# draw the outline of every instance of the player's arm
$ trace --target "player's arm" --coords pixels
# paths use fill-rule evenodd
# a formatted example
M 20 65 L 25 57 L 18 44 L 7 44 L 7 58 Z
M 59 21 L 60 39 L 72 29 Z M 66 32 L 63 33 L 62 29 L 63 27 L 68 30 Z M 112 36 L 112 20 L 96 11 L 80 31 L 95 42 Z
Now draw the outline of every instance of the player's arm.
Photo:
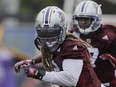
M 63 71 L 57 72 L 46 72 L 46 73 L 42 80 L 46 82 L 50 82 L 58 85 L 73 86 L 77 86 L 76 85 L 78 81 L 82 70 L 83 64 L 83 60 L 79 59 L 75 60 L 76 59 L 65 59 L 63 62 Z
M 116 38 L 115 38 L 109 47 L 109 51 L 105 53 L 104 53 L 99 57 L 102 58 L 107 59 L 111 62 L 114 67 L 116 67 Z
M 52 71 L 53 72 L 48 72 L 43 69 L 40 69 L 34 66 L 30 66 L 25 69 L 27 76 L 30 77 L 41 80 L 45 82 L 49 82 L 55 84 L 60 85 L 64 86 L 62 85 L 69 86 L 76 86 L 78 80 L 82 70 L 83 64 L 83 60 L 76 59 L 78 60 L 72 59 L 64 59 L 63 62 L 63 71 L 56 72 Z
M 42 61 L 42 56 L 40 55 L 36 56 L 34 58 L 23 60 L 18 62 L 14 65 L 14 69 L 16 73 L 19 73 L 21 68 L 25 68 L 23 67 L 30 65 L 34 65 L 38 63 L 41 63 Z

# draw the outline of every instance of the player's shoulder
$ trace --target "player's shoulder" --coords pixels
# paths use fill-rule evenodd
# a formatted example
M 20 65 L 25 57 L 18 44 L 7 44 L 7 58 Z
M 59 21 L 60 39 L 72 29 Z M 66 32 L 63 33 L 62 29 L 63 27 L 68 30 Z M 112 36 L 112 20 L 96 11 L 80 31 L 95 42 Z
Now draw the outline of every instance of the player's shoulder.
M 102 30 L 107 31 L 105 30 L 116 32 L 116 26 L 107 24 L 103 25 L 102 26 Z

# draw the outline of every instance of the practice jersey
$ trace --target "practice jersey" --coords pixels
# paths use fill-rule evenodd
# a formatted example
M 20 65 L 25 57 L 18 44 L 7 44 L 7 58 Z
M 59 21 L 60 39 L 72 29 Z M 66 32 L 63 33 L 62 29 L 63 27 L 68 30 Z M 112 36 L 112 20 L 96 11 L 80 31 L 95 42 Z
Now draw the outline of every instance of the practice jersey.
M 68 37 L 68 39 L 66 39 L 63 44 L 60 45 L 60 46 L 54 54 L 53 57 L 54 62 L 58 67 L 61 72 L 57 72 L 60 73 L 62 76 L 62 72 L 64 75 L 63 70 L 63 61 L 66 61 L 66 59 L 70 59 L 72 61 L 73 58 L 75 61 L 78 60 L 83 60 L 83 65 L 80 76 L 79 77 L 77 82 L 76 87 L 103 87 L 105 86 L 101 86 L 101 82 L 98 79 L 90 63 L 90 57 L 89 55 L 86 47 L 82 45 L 82 43 L 75 40 L 71 40 L 74 39 L 74 38 L 71 37 L 73 39 L 70 39 L 69 40 L 70 37 Z M 53 77 L 54 75 L 54 78 L 57 77 L 57 78 L 59 77 L 53 74 L 53 75 L 51 75 L 50 72 L 48 77 L 49 79 L 50 75 Z M 80 68 L 75 69 L 77 68 L 72 67 L 72 69 L 74 68 L 77 72 L 79 69 Z M 71 62 L 68 64 L 72 63 L 74 62 Z M 45 76 L 47 77 L 46 74 Z M 52 73 L 54 73 L 53 71 Z M 68 76 L 67 78 L 69 78 Z M 55 79 L 53 80 L 55 81 Z M 51 80 L 50 82 L 52 82 Z M 63 76 L 62 77 L 63 79 Z M 45 80 L 45 77 L 44 78 Z M 60 78 L 59 79 L 60 81 Z
M 103 83 L 108 82 L 110 82 L 114 77 L 115 79 L 115 75 L 114 72 L 115 68 L 111 63 L 109 60 L 105 59 L 103 59 L 99 58 L 100 55 L 104 53 L 108 53 L 113 55 L 112 56 L 116 59 L 116 27 L 109 25 L 101 25 L 101 26 L 97 31 L 90 33 L 86 35 L 83 35 L 79 33 L 77 33 L 78 36 L 85 41 L 93 46 L 95 48 L 93 48 L 88 49 L 90 50 L 94 53 L 93 54 L 95 53 L 96 54 L 95 57 L 97 59 L 94 59 L 95 66 L 94 67 L 96 73 L 99 78 Z M 76 35 L 75 28 L 70 30 L 68 31 Z

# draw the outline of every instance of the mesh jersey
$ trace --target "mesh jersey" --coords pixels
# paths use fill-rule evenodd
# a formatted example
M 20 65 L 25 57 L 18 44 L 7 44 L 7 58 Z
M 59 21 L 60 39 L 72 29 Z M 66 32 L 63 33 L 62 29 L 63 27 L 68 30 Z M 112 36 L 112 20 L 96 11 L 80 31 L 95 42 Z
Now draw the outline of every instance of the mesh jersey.
M 81 39 L 82 39 L 93 46 L 93 47 L 98 49 L 99 50 L 99 54 L 100 55 L 104 53 L 108 53 L 112 54 L 113 57 L 116 58 L 116 27 L 109 25 L 103 25 L 95 32 L 93 32 L 87 35 L 83 35 L 78 33 L 78 37 L 79 35 Z M 101 59 L 102 58 L 98 58 L 100 57 L 98 55 L 98 57 L 95 62 L 96 67 L 94 68 L 96 72 L 96 73 L 99 78 L 103 83 L 111 81 L 114 77 L 115 78 L 114 72 L 115 68 L 113 66 L 110 61 Z M 69 30 L 69 32 L 74 33 L 74 32 L 76 28 L 73 28 Z
M 89 57 L 88 52 L 86 48 L 86 47 L 83 46 L 82 43 L 75 41 L 74 41 L 70 39 L 66 39 L 63 44 L 62 44 L 58 50 L 60 49 L 60 53 L 59 51 L 56 52 L 53 58 L 55 59 L 53 59 L 58 66 L 59 66 L 60 70 L 64 70 L 62 68 L 62 61 L 66 58 L 78 59 L 82 59 L 84 62 L 82 63 L 84 63 L 82 71 L 78 82 L 77 81 L 77 86 L 75 87 L 101 87 L 101 84 L 96 75 L 91 65 L 89 60 L 91 59 L 89 59 L 90 55 Z M 74 47 L 77 46 L 78 50 L 74 50 Z

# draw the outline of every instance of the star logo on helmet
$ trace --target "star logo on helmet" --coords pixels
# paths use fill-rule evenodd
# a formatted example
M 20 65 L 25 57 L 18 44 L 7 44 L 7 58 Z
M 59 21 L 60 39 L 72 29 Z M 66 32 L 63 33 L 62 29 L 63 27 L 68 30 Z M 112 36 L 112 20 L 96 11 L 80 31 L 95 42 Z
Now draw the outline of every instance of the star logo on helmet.
M 58 11 L 58 13 L 61 19 L 61 21 L 62 23 L 65 19 L 64 14 L 60 11 Z

